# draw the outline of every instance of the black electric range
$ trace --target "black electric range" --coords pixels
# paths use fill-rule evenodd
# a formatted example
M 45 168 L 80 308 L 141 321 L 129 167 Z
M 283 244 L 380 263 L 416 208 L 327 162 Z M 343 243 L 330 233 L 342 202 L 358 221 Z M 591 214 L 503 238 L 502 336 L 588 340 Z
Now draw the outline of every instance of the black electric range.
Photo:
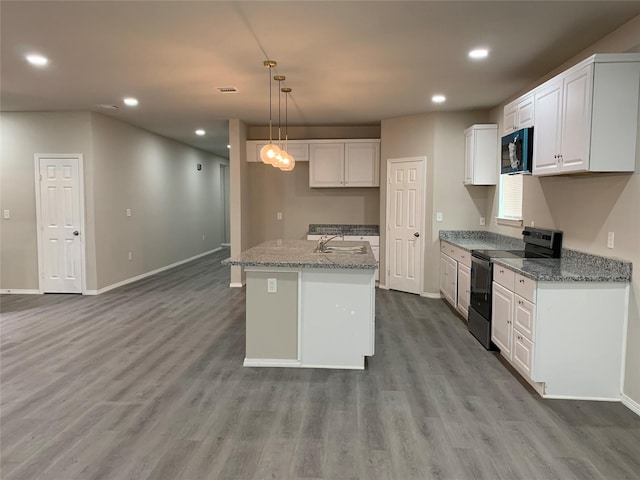
M 468 316 L 468 329 L 479 341 L 486 348 L 490 350 L 493 346 L 491 339 L 492 290 L 493 272 L 493 259 L 498 258 L 559 258 L 561 254 L 562 242 L 562 232 L 557 230 L 526 227 L 522 233 L 525 246 L 524 250 L 498 250 L 484 249 L 472 250 L 471 287 L 470 304 Z

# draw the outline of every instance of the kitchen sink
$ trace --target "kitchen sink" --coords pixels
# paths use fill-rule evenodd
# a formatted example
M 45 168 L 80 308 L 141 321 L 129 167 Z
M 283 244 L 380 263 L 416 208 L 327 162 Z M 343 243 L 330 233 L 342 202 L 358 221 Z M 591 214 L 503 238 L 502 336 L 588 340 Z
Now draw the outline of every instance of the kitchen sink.
M 322 248 L 318 247 L 312 253 L 321 253 L 352 254 L 363 254 L 366 252 L 366 248 L 363 246 L 344 246 L 326 245 Z

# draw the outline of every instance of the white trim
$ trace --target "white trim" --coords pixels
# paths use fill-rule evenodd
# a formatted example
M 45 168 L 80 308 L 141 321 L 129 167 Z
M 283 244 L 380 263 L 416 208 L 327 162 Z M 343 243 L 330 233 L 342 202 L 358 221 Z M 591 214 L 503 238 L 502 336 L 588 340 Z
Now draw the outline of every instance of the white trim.
M 345 366 L 339 365 L 331 365 L 313 364 L 309 364 L 301 365 L 301 368 L 318 368 L 327 369 L 350 370 L 365 370 L 365 362 L 363 357 L 363 362 L 362 366 L 357 366 L 349 365 Z
M 245 282 L 231 282 L 229 285 L 230 288 L 243 288 L 245 284 Z
M 426 243 L 425 240 L 425 227 L 426 202 L 427 194 L 426 190 L 427 186 L 427 156 L 416 156 L 414 157 L 392 158 L 387 160 L 386 187 L 386 198 L 385 219 L 386 223 L 385 227 L 385 266 L 387 274 L 385 274 L 385 283 L 388 279 L 388 272 L 390 272 L 389 262 L 391 246 L 389 240 L 388 235 L 390 227 L 389 222 L 390 203 L 391 199 L 389 193 L 390 172 L 392 163 L 413 162 L 422 162 L 423 169 L 421 194 L 422 218 L 420 234 L 420 260 L 419 265 L 424 265 Z M 419 287 L 418 291 L 423 292 L 425 274 L 424 267 L 419 269 L 420 275 Z M 385 285 L 384 289 L 389 289 Z
M 301 367 L 300 361 L 293 359 L 253 359 L 245 358 L 243 364 L 244 367 Z
M 431 299 L 439 299 L 443 298 L 441 294 L 439 293 L 435 293 L 423 292 L 419 295 L 422 297 L 423 297 Z
M 598 401 L 609 402 L 620 402 L 622 398 L 598 397 L 583 396 L 561 395 L 551 395 L 543 394 L 542 397 L 546 399 L 574 400 Z
M 221 246 L 214 249 L 165 266 L 115 283 L 97 290 L 97 294 L 101 294 L 114 289 L 137 281 L 162 272 L 173 268 L 197 259 L 211 254 L 221 250 Z
M 632 399 L 628 396 L 623 393 L 621 396 L 621 400 L 623 405 L 624 405 L 632 411 L 639 416 L 640 416 L 640 403 L 637 402 Z
M 628 332 L 629 309 L 625 308 L 622 329 L 623 336 L 622 343 L 620 378 L 620 391 L 623 392 L 624 390 L 626 370 L 626 356 L 627 352 Z M 625 305 L 629 306 L 630 296 L 630 283 L 627 283 L 625 290 Z
M 221 243 L 221 247 L 229 247 L 232 245 L 229 243 Z
M 85 222 L 85 203 L 84 180 L 84 162 L 82 153 L 64 154 L 48 154 L 36 153 L 34 156 L 34 175 L 36 195 L 35 197 L 36 205 L 36 222 L 37 244 L 38 268 L 38 293 L 44 293 L 42 278 L 44 267 L 43 263 L 44 259 L 42 243 L 41 216 L 40 179 L 41 175 L 39 161 L 42 158 L 75 158 L 78 162 L 78 185 L 80 200 L 79 210 L 80 220 L 80 230 L 81 234 L 79 237 L 81 244 L 81 293 L 85 294 L 86 288 L 86 246 L 85 239 L 86 235 Z
M 378 286 L 379 290 L 380 289 L 388 290 L 388 287 L 384 284 L 379 283 Z
M 22 295 L 29 294 L 39 294 L 43 293 L 41 292 L 37 289 L 14 289 L 8 288 L 10 289 L 0 289 L 0 294 L 18 294 Z
M 505 218 L 499 217 L 495 217 L 496 222 L 498 225 L 502 225 L 518 227 L 522 227 L 523 223 L 522 219 Z
M 87 295 L 98 295 L 98 290 L 93 290 L 93 289 L 91 290 L 87 290 L 82 294 Z

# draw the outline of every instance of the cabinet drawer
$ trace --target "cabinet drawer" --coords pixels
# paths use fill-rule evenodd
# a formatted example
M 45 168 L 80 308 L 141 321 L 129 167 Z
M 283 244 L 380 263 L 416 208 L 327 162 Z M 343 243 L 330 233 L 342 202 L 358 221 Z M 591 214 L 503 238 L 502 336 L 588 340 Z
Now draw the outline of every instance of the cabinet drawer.
M 460 263 L 468 267 L 471 267 L 471 255 L 468 251 L 458 248 L 457 250 L 455 259 Z
M 493 271 L 493 280 L 513 292 L 514 290 L 515 276 L 515 272 L 504 267 L 496 264 L 494 264 Z
M 462 263 L 470 268 L 471 265 L 471 256 L 469 252 L 462 249 L 446 242 L 441 242 L 441 252 L 452 258 L 458 262 Z
M 533 330 L 535 318 L 535 305 L 527 300 L 518 295 L 515 295 L 515 305 L 514 326 L 527 338 L 531 341 L 533 341 Z
M 528 378 L 531 378 L 531 368 L 533 363 L 534 345 L 524 334 L 514 327 L 513 334 L 513 339 L 512 362 L 517 369 Z
M 536 283 L 535 281 L 520 274 L 515 274 L 515 293 L 526 299 L 531 302 L 535 303 L 535 295 Z

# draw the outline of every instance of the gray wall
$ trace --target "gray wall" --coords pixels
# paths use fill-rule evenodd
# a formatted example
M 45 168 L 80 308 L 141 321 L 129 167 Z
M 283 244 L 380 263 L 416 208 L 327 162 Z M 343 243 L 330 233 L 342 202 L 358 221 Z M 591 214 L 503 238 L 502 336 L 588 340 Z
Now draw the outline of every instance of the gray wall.
M 308 230 L 308 225 L 312 223 L 379 224 L 379 188 L 309 188 L 309 162 L 297 162 L 293 172 L 283 172 L 269 165 L 255 162 L 249 162 L 247 168 L 250 195 L 251 243 L 252 247 L 267 240 L 280 239 L 304 239 Z M 367 126 L 328 127 L 324 126 L 296 127 L 289 127 L 289 139 L 380 138 L 380 126 Z M 254 127 L 248 128 L 249 139 L 264 139 L 269 137 L 268 127 Z M 278 211 L 283 213 L 283 220 L 277 220 L 276 215 Z
M 219 247 L 222 242 L 219 165 L 226 160 L 98 114 L 86 113 L 2 113 L 2 160 L 0 165 L 2 177 L 2 207 L 12 210 L 12 220 L 3 221 L 0 251 L 2 263 L 1 288 L 6 289 L 38 289 L 38 282 L 34 170 L 34 153 L 82 153 L 84 158 L 85 230 L 87 289 L 94 291 Z M 133 217 L 125 217 L 126 208 L 131 208 Z M 196 163 L 204 165 L 201 171 L 196 170 Z M 129 250 L 133 256 L 132 262 L 127 259 Z
M 95 166 L 95 181 L 94 185 L 97 265 L 99 288 L 139 275 L 220 247 L 223 242 L 223 214 L 220 191 L 220 163 L 226 160 L 98 114 L 92 114 L 93 155 Z M 126 208 L 132 209 L 132 217 L 126 217 Z M 132 252 L 132 260 L 128 261 L 128 252 Z M 202 164 L 202 170 L 197 170 L 197 164 Z
M 475 123 L 487 123 L 488 111 L 470 112 L 438 113 L 417 115 L 385 120 L 382 123 L 380 219 L 381 233 L 381 258 L 380 282 L 383 286 L 386 282 L 386 260 L 385 256 L 386 240 L 385 229 L 381 227 L 386 225 L 386 187 L 387 159 L 397 158 L 427 156 L 427 166 L 424 219 L 425 244 L 424 259 L 424 293 L 429 296 L 437 296 L 439 292 L 439 248 L 438 237 L 440 229 L 483 229 L 478 226 L 480 216 L 486 216 L 487 187 L 463 185 L 464 173 L 464 129 Z M 443 212 L 444 222 L 435 222 L 435 212 Z
M 86 187 L 92 183 L 91 125 L 89 113 L 16 113 L 2 112 L 0 117 L 0 204 L 2 209 L 10 209 L 11 220 L 1 220 L 0 239 L 0 260 L 1 264 L 0 289 L 38 290 L 38 258 L 36 224 L 34 153 L 83 154 L 85 190 L 86 229 L 84 238 L 87 251 L 87 288 L 96 289 L 96 271 L 93 250 L 93 220 L 91 191 Z

